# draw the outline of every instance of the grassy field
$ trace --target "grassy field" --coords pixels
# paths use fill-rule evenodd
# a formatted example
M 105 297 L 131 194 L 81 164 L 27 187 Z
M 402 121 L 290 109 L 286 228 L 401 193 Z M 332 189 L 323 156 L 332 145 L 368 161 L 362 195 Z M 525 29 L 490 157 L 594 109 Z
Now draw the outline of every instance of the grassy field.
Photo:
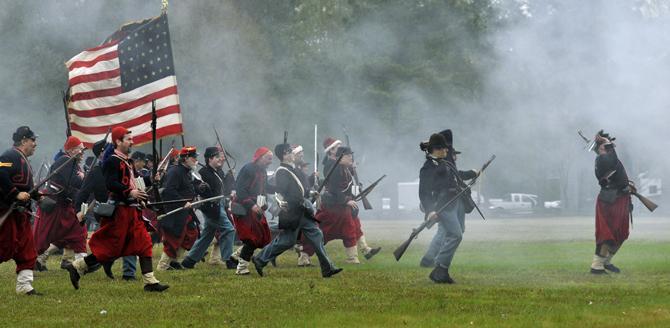
M 417 326 L 574 327 L 655 327 L 670 327 L 670 244 L 658 242 L 627 242 L 614 262 L 622 269 L 621 275 L 593 276 L 588 273 L 593 246 L 591 242 L 469 242 L 466 238 L 456 256 L 451 272 L 457 285 L 436 285 L 428 279 L 429 269 L 418 268 L 418 262 L 425 245 L 413 245 L 399 264 L 390 254 L 396 243 L 386 242 L 382 253 L 372 260 L 360 265 L 341 265 L 346 270 L 332 279 L 321 279 L 318 268 L 296 268 L 294 253 L 287 253 L 279 259 L 279 268 L 266 268 L 266 277 L 250 276 L 236 277 L 232 271 L 199 264 L 195 270 L 157 273 L 157 277 L 172 287 L 164 294 L 144 293 L 140 282 L 109 281 L 101 271 L 83 277 L 80 291 L 71 287 L 66 272 L 56 268 L 60 259 L 55 257 L 50 260 L 51 271 L 36 274 L 35 287 L 46 295 L 38 298 L 14 295 L 14 262 L 0 264 L 0 316 L 5 327 L 30 326 L 225 326 L 245 327 L 272 326 L 329 327 L 362 326 L 381 327 Z M 343 249 L 339 242 L 327 247 L 337 263 L 343 263 Z M 115 272 L 120 277 L 120 261 L 116 261 Z

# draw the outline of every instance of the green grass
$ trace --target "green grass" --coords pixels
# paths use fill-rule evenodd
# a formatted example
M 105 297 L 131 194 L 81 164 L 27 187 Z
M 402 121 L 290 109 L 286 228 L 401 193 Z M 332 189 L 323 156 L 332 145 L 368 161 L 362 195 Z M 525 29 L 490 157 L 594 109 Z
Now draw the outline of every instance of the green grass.
M 619 275 L 593 276 L 588 273 L 593 247 L 590 242 L 547 242 L 543 243 L 469 242 L 466 238 L 457 253 L 451 271 L 457 285 L 436 285 L 428 279 L 429 269 L 418 268 L 418 261 L 426 245 L 413 245 L 399 264 L 390 255 L 397 243 L 385 242 L 383 252 L 372 260 L 358 266 L 342 264 L 346 271 L 330 279 L 321 279 L 318 268 L 296 268 L 294 253 L 287 253 L 279 259 L 279 268 L 266 268 L 266 277 L 261 278 L 254 274 L 244 277 L 234 276 L 232 271 L 199 264 L 195 270 L 157 273 L 158 279 L 172 286 L 163 294 L 144 293 L 141 282 L 109 281 L 101 271 L 83 277 L 80 291 L 73 290 L 65 271 L 57 269 L 59 258 L 53 257 L 48 264 L 52 271 L 36 274 L 35 287 L 46 295 L 38 298 L 14 295 L 14 262 L 0 264 L 0 317 L 5 327 L 26 326 L 224 326 L 327 327 L 365 326 L 382 327 L 416 326 L 573 327 L 669 327 L 670 320 L 670 244 L 658 242 L 627 242 L 614 262 L 624 271 Z M 341 243 L 335 242 L 327 248 L 337 263 L 344 263 Z M 116 261 L 115 272 L 120 277 L 120 261 Z

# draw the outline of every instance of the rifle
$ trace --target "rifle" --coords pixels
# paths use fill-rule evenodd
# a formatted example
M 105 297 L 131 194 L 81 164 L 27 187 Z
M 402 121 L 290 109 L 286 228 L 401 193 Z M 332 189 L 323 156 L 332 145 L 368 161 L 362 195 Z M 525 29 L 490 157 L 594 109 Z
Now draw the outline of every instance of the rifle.
M 379 179 L 374 182 L 369 186 L 362 191 L 360 193 L 358 196 L 354 197 L 353 201 L 358 201 L 362 199 L 368 195 L 377 185 L 378 183 L 386 177 L 386 176 L 384 173 Z
M 224 195 L 220 195 L 220 196 L 211 197 L 209 198 L 197 201 L 191 203 L 191 206 L 198 205 L 202 203 L 204 203 L 214 201 L 221 199 L 225 197 Z M 184 206 L 179 208 L 178 208 L 167 213 L 157 216 L 157 220 L 161 220 L 165 217 L 178 212 L 187 208 Z
M 43 179 L 33 186 L 27 193 L 32 194 L 51 179 L 54 175 L 58 173 L 63 169 L 72 161 L 80 156 L 72 156 L 55 169 Z M 13 201 L 10 207 L 0 218 L 0 227 L 2 227 L 8 216 L 20 205 L 16 204 L 20 202 L 17 201 Z M 82 153 L 83 155 L 83 150 Z
M 632 195 L 636 196 L 643 205 L 651 212 L 652 212 L 659 206 L 646 197 L 640 194 L 636 191 L 631 191 L 631 195 Z
M 215 127 L 213 127 L 214 132 L 217 140 L 217 143 L 224 153 L 224 160 L 228 168 L 229 173 L 232 173 L 234 176 L 234 171 L 236 164 L 235 158 L 228 152 L 222 144 L 220 140 L 219 135 Z M 234 162 L 232 166 L 230 164 L 228 158 L 232 159 Z
M 426 227 L 430 227 L 436 223 L 436 220 L 430 220 L 426 219 L 429 213 L 425 213 L 424 222 L 419 226 L 417 228 L 413 229 L 408 239 L 396 248 L 396 249 L 393 253 L 397 261 L 399 261 L 413 240 L 417 238 L 420 232 L 424 230 Z M 439 208 L 435 212 L 439 214 L 441 212 L 454 202 L 460 198 L 464 193 L 472 187 L 476 181 L 476 177 L 462 190 L 455 196 L 446 203 Z M 494 154 L 482 167 L 480 171 L 480 176 L 484 171 L 491 163 L 495 158 Z
M 352 165 L 351 169 L 353 178 L 354 178 L 354 182 L 357 186 L 362 187 L 362 183 L 360 183 L 360 180 L 358 176 L 356 168 Z M 367 197 L 363 196 L 361 199 L 364 209 L 369 210 L 373 209 L 373 208 Z M 346 130 L 346 127 L 343 125 L 342 127 L 347 147 L 351 147 L 349 137 Z M 352 157 L 353 159 L 353 155 L 352 153 Z
M 334 164 L 330 169 L 325 178 L 323 182 L 319 187 L 317 190 L 317 193 L 320 194 L 332 175 L 335 170 L 335 169 L 339 164 L 344 154 L 341 154 L 336 160 Z
M 146 204 L 147 207 L 156 206 L 161 206 L 174 204 L 179 203 L 183 203 L 192 201 L 192 199 L 176 199 L 178 200 L 163 201 L 155 202 L 151 202 Z

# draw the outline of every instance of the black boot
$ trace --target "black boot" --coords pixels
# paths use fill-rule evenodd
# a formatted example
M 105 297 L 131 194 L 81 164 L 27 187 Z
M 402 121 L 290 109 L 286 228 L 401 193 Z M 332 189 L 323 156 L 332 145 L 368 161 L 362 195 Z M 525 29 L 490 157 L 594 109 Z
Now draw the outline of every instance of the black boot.
M 366 254 L 363 256 L 368 260 L 369 260 L 374 256 L 380 252 L 381 248 L 382 247 L 375 247 L 377 248 L 373 248 Z
M 73 287 L 77 290 L 79 289 L 79 281 L 81 277 L 78 272 L 70 262 L 65 268 L 69 273 L 71 284 L 72 282 Z
M 86 274 L 95 272 L 95 271 L 99 270 L 102 266 L 100 263 L 96 263 L 96 264 L 91 266 L 87 268 L 86 273 Z
M 34 270 L 39 272 L 48 271 L 48 269 L 46 265 L 43 265 L 38 261 L 35 262 Z
M 263 269 L 265 265 L 256 257 L 254 255 L 251 259 L 251 263 L 252 261 L 258 274 L 262 277 L 263 277 Z
M 179 262 L 175 261 L 171 261 L 169 264 L 170 269 L 175 270 L 183 270 L 184 268 Z
M 595 269 L 591 268 L 590 271 L 590 273 L 596 275 L 600 275 L 607 274 L 606 270 L 600 269 Z
M 431 273 L 430 272 L 429 278 L 436 283 L 441 283 L 454 284 L 455 282 L 450 276 L 448 271 L 449 270 L 438 265 L 434 269 Z
M 106 263 L 102 263 L 102 266 L 106 275 L 109 279 L 115 279 L 112 269 L 113 262 L 104 262 Z
M 61 269 L 66 270 L 68 269 L 66 268 L 68 264 L 71 264 L 71 261 L 67 260 L 62 260 L 60 266 Z
M 342 268 L 338 268 L 334 266 L 332 266 L 325 270 L 322 270 L 322 277 L 324 278 L 328 278 L 333 276 L 337 274 L 343 270 Z
M 144 286 L 144 291 L 151 292 L 162 292 L 168 289 L 169 287 L 169 285 L 164 285 L 159 283 L 155 283 L 153 284 L 148 284 Z
M 239 262 L 235 259 L 232 257 L 225 261 L 226 265 L 226 268 L 230 270 L 232 269 L 236 269 Z
M 189 269 L 193 269 L 196 263 L 197 262 L 193 260 L 189 257 L 187 255 L 181 263 L 181 266 L 184 268 Z
M 620 269 L 614 265 L 610 263 L 611 264 L 608 264 L 604 265 L 604 268 L 609 271 L 615 273 L 620 273 Z
M 34 289 L 33 289 L 29 291 L 24 295 L 31 296 L 43 296 L 43 294 L 39 292 L 38 292 Z

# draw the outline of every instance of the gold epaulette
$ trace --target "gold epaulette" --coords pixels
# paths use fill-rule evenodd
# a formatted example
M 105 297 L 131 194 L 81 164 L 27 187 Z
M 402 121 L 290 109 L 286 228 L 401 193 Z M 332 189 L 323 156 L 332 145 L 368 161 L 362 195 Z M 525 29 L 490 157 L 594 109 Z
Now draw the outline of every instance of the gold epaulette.
M 5 167 L 9 168 L 13 166 L 13 163 L 11 162 L 0 162 L 0 167 Z

